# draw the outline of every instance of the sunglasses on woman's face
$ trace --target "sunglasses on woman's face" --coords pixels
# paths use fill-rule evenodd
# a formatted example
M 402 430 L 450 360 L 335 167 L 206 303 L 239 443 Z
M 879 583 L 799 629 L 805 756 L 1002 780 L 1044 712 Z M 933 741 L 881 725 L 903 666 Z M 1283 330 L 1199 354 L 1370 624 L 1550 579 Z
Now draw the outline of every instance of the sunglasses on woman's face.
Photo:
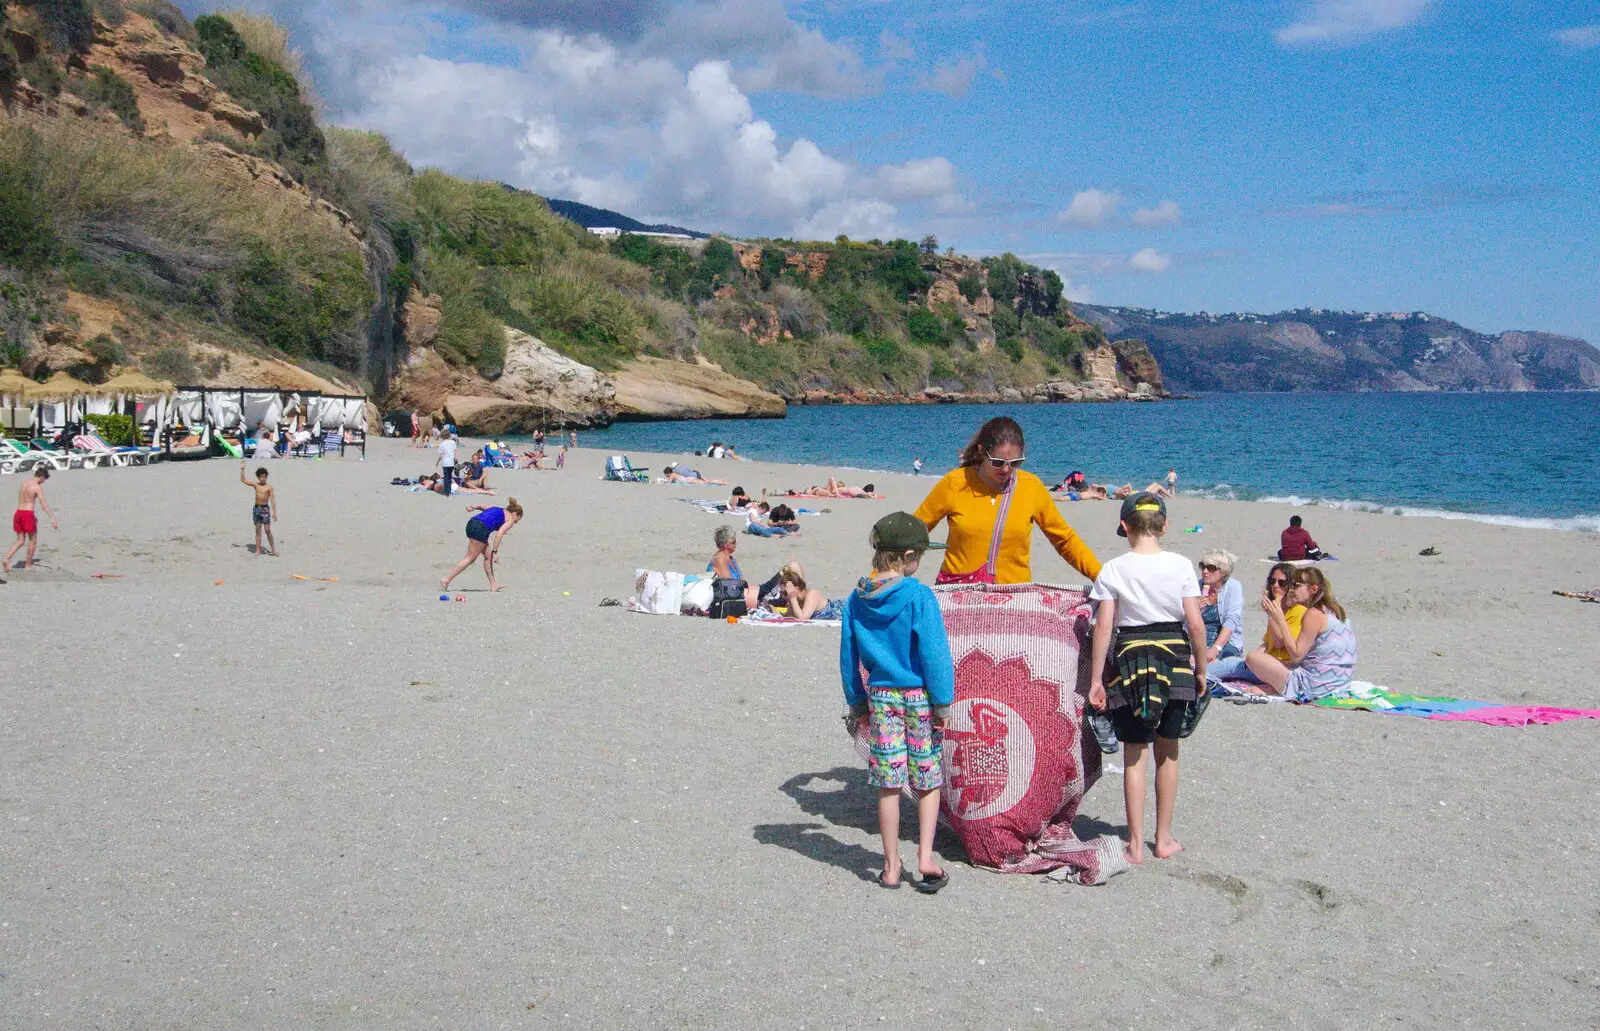
M 1004 470 L 1014 468 L 1020 468 L 1027 459 L 1023 457 L 1011 460 L 998 459 L 986 453 L 986 457 L 989 464 L 992 468 L 999 470 Z
M 1269 579 L 1269 585 L 1273 587 L 1288 587 L 1289 581 L 1285 578 L 1275 577 Z
M 1199 567 L 1203 572 L 1216 572 L 1220 571 L 1218 566 L 1207 563 L 1201 563 Z

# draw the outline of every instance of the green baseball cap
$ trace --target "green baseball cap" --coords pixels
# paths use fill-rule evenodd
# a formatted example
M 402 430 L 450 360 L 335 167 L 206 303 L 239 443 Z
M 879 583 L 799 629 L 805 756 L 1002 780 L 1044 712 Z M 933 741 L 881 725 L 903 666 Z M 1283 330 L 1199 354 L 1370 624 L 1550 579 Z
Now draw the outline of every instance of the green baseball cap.
M 914 515 L 904 512 L 894 512 L 879 519 L 872 529 L 870 541 L 873 548 L 878 551 L 925 551 L 930 544 L 927 526 Z

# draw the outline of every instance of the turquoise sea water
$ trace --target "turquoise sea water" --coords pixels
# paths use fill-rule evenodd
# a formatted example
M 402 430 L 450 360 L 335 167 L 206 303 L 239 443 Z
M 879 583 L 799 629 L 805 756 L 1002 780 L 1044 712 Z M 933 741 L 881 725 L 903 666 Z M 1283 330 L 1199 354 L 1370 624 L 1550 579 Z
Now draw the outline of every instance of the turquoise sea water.
M 1133 404 L 874 406 L 795 406 L 785 420 L 726 420 L 624 424 L 579 434 L 582 446 L 616 451 L 693 452 L 716 440 L 733 443 L 743 456 L 762 460 L 909 472 L 913 457 L 923 457 L 926 476 L 943 473 L 982 421 L 1003 413 L 1019 420 L 1028 436 L 1028 467 L 1050 483 L 1079 468 L 1095 482 L 1142 486 L 1176 467 L 1181 489 L 1219 498 L 1289 501 L 1412 514 L 1451 515 L 1503 523 L 1600 532 L 1600 393 L 1521 394 L 1216 394 L 1185 401 Z M 718 473 L 736 479 L 736 469 L 719 464 Z

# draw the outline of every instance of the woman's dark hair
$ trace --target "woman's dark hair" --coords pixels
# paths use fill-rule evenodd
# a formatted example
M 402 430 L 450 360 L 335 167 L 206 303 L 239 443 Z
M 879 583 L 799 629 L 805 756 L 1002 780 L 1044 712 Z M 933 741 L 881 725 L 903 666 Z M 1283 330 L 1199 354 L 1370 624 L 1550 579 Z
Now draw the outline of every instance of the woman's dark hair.
M 867 493 L 875 493 L 875 484 L 869 483 L 864 485 L 863 490 Z
M 1008 417 L 1000 416 L 991 419 L 980 428 L 962 453 L 961 466 L 966 467 L 975 466 L 997 447 L 1004 444 L 1013 444 L 1025 452 L 1025 440 L 1022 428 L 1016 421 Z
M 731 492 L 731 496 L 747 496 L 745 488 L 741 486 L 735 486 Z
M 776 520 L 786 522 L 796 520 L 795 512 L 786 504 L 780 504 L 770 510 L 770 518 Z

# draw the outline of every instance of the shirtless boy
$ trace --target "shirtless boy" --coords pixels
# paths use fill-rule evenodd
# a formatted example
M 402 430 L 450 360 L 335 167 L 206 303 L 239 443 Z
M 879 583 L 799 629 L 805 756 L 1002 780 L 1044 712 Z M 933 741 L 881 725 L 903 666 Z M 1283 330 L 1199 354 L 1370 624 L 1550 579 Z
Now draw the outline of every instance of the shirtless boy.
M 246 464 L 241 461 L 240 472 L 241 483 L 253 489 L 255 493 L 255 499 L 252 511 L 252 518 L 255 528 L 255 552 L 258 557 L 262 555 L 262 536 L 264 530 L 271 555 L 277 557 L 271 525 L 277 518 L 275 490 L 267 482 L 269 474 L 267 468 L 261 467 L 256 470 L 256 480 L 253 484 L 245 475 Z
M 2 569 L 10 569 L 13 555 L 26 544 L 27 548 L 24 569 L 33 568 L 37 544 L 38 527 L 35 504 L 42 506 L 54 529 L 59 530 L 59 524 L 50 509 L 43 492 L 43 485 L 50 475 L 49 470 L 42 465 L 36 467 L 33 478 L 24 482 L 19 493 L 18 506 L 13 518 L 13 528 L 17 536 L 16 542 L 6 554 Z

